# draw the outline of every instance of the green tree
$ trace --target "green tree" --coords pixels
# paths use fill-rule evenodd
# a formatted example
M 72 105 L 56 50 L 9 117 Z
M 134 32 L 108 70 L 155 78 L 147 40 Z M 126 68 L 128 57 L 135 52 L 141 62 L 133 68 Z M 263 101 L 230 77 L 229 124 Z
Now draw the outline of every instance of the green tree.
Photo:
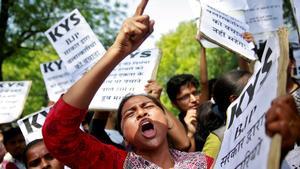
M 0 81 L 3 81 L 2 66 L 4 60 L 14 55 L 21 56 L 18 52 L 22 49 L 40 49 L 49 43 L 42 33 L 52 26 L 56 22 L 63 18 L 62 17 L 77 7 L 91 26 L 95 33 L 99 35 L 100 40 L 105 46 L 109 46 L 115 35 L 120 22 L 125 15 L 123 11 L 127 6 L 121 2 L 110 3 L 110 0 L 101 1 L 95 0 L 66 0 L 62 1 L 54 0 L 0 0 L 1 5 L 0 18 Z
M 49 47 L 42 51 L 20 50 L 19 54 L 5 60 L 3 66 L 3 72 L 4 76 L 3 78 L 7 81 L 31 80 L 32 84 L 29 95 L 26 101 L 24 110 L 22 115 L 26 115 L 40 110 L 42 106 L 46 106 L 48 101 L 47 96 L 46 90 L 43 79 L 42 74 L 40 70 L 40 64 L 46 62 L 58 59 L 58 56 L 52 52 L 46 52 L 53 49 Z
M 160 49 L 162 53 L 162 58 L 160 63 L 158 72 L 157 77 L 158 82 L 164 86 L 164 90 L 166 88 L 166 84 L 170 77 L 176 74 L 189 73 L 199 77 L 199 72 L 200 46 L 198 42 L 195 38 L 197 31 L 196 25 L 192 22 L 182 22 L 177 28 L 174 32 L 171 32 L 163 36 L 162 37 L 157 44 Z M 208 74 L 209 78 L 216 78 L 221 74 L 237 67 L 236 57 L 233 57 L 233 54 L 221 48 L 217 48 L 213 49 L 207 49 L 207 58 Z M 178 113 L 176 109 L 173 108 L 167 96 L 166 92 L 163 92 L 161 100 L 166 106 L 170 111 Z

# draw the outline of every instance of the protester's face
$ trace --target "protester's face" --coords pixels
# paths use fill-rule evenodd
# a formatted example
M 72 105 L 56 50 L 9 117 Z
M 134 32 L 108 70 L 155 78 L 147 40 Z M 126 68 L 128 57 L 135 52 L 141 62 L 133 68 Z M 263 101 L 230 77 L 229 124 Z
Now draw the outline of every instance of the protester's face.
M 23 156 L 22 155 L 24 151 L 26 145 L 25 144 L 25 140 L 22 134 L 18 134 L 20 135 L 17 135 L 11 139 L 6 142 L 5 147 L 8 152 L 15 158 L 19 158 Z
M 124 137 L 127 143 L 133 146 L 136 151 L 151 150 L 159 147 L 163 142 L 167 140 L 168 122 L 164 111 L 158 106 L 150 99 L 144 96 L 135 96 L 126 101 L 122 109 L 122 116 L 121 125 L 123 132 Z
M 52 169 L 50 168 L 57 169 L 63 169 L 64 167 L 61 163 L 50 154 L 45 146 L 44 142 L 42 141 L 34 145 L 26 152 L 26 156 L 27 160 L 26 163 L 28 167 L 28 169 L 45 169 L 43 168 Z
M 194 85 L 190 84 L 186 84 L 188 85 L 181 86 L 180 90 L 176 97 L 175 106 L 182 112 L 187 112 L 188 109 L 196 109 L 199 104 L 199 93 Z

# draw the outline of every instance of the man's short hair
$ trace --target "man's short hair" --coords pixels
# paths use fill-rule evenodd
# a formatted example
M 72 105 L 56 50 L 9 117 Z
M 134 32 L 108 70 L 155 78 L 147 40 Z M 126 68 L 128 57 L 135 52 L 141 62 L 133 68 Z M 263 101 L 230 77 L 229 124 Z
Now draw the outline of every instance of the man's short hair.
M 2 135 L 3 133 L 3 144 L 6 145 L 8 141 L 15 137 L 15 136 L 22 135 L 22 133 L 19 127 L 17 126 L 15 127 L 10 127 L 4 130 L 3 129 Z
M 170 79 L 167 83 L 167 92 L 169 99 L 173 102 L 175 102 L 177 94 L 180 92 L 180 88 L 185 85 L 190 84 L 191 84 L 196 87 L 197 90 L 199 86 L 199 82 L 198 81 L 193 75 L 189 74 L 180 74 L 172 77 Z

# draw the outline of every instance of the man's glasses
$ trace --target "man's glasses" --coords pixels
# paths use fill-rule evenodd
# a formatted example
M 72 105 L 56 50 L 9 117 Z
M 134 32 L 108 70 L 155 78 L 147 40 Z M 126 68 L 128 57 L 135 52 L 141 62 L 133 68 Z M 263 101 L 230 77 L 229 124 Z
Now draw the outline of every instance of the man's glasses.
M 176 100 L 183 101 L 183 102 L 190 101 L 190 99 L 191 97 L 189 96 L 193 95 L 194 97 L 198 97 L 200 93 L 199 91 L 194 91 L 194 92 L 186 94 L 180 97 L 176 98 Z

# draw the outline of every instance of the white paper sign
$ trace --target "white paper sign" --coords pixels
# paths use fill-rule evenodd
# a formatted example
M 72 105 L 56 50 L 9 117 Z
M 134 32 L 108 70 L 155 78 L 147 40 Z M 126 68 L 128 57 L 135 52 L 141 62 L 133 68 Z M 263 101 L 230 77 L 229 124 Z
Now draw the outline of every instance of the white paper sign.
M 37 139 L 41 139 L 43 138 L 42 133 L 42 127 L 49 112 L 51 107 L 47 107 L 47 108 L 41 110 L 35 113 L 29 115 L 19 120 L 18 119 L 18 124 L 21 130 L 27 144 Z
M 298 0 L 290 0 L 293 10 L 295 19 L 296 20 L 297 30 L 298 38 L 296 42 L 299 43 L 300 43 L 300 38 L 299 40 L 300 34 L 300 1 Z
M 125 58 L 110 74 L 100 88 L 97 93 L 90 105 L 90 109 L 95 109 L 116 110 L 123 97 L 130 93 L 133 94 L 138 94 L 145 93 L 144 89 L 146 84 L 148 80 L 152 79 L 153 72 L 155 72 L 157 68 L 160 58 L 160 54 L 158 49 L 150 49 L 142 51 L 138 52 L 135 52 Z
M 300 48 L 296 48 L 298 49 L 293 49 L 293 55 L 296 62 L 294 73 L 294 78 L 299 79 L 300 79 Z
M 200 0 L 202 4 L 203 3 L 210 4 L 218 8 L 219 9 L 225 10 L 227 11 L 231 11 L 244 10 L 248 9 L 248 7 L 247 0 Z
M 7 81 L 5 82 L 0 82 L 0 124 L 3 123 L 8 123 L 13 121 L 17 119 L 21 116 L 26 100 L 27 97 L 30 90 L 31 85 L 31 81 Z
M 269 108 L 273 99 L 276 98 L 278 69 L 279 47 L 278 37 L 274 37 L 269 39 L 264 50 L 261 67 L 257 69 L 245 87 L 238 99 L 231 104 L 227 110 L 227 120 L 226 129 L 221 147 L 215 166 L 216 169 L 241 169 L 239 168 L 247 169 L 247 168 L 251 169 L 255 168 L 260 169 L 267 169 L 267 165 L 271 139 L 265 134 L 265 113 Z
M 75 10 L 45 32 L 46 35 L 63 61 L 69 73 L 76 79 L 77 79 L 98 61 L 103 55 L 106 51 L 103 46 L 99 41 L 86 21 L 82 16 L 76 8 Z
M 245 12 L 246 18 L 246 22 L 250 27 L 250 32 L 254 34 L 265 32 L 276 31 L 279 27 L 283 25 L 283 1 L 281 0 L 248 0 L 249 9 Z
M 55 102 L 60 98 L 61 94 L 65 93 L 68 89 L 74 82 L 72 78 L 68 72 L 67 71 L 65 65 L 64 65 L 62 60 L 57 60 L 50 62 L 41 64 L 40 67 L 46 87 L 49 100 Z
M 206 39 L 215 43 L 243 56 L 249 60 L 256 60 L 255 53 L 252 49 L 252 44 L 250 45 L 247 41 L 243 39 L 243 35 L 242 34 L 248 31 L 248 26 L 244 23 L 230 16 L 211 6 L 207 5 L 202 5 L 202 13 L 200 23 L 200 32 Z

